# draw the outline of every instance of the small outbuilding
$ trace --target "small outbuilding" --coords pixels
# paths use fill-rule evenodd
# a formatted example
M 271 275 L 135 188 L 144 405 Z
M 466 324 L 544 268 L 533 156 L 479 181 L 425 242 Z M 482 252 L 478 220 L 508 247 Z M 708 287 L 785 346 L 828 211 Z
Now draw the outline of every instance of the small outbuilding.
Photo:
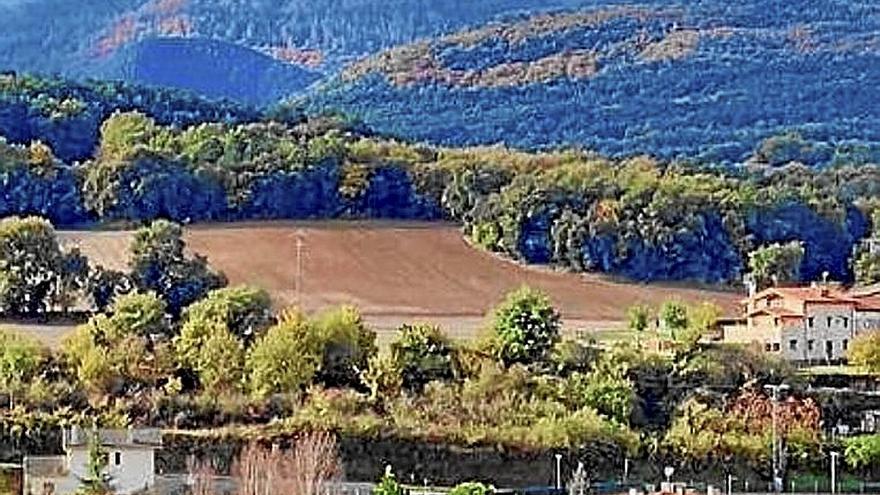
M 108 456 L 106 472 L 109 476 L 111 489 L 118 495 L 129 495 L 150 490 L 155 484 L 155 452 L 162 447 L 161 431 L 157 429 L 94 430 L 76 427 L 63 431 L 63 447 L 64 455 L 43 457 L 25 457 L 23 463 L 23 495 L 64 495 L 73 494 L 87 476 L 90 443 L 97 439 Z

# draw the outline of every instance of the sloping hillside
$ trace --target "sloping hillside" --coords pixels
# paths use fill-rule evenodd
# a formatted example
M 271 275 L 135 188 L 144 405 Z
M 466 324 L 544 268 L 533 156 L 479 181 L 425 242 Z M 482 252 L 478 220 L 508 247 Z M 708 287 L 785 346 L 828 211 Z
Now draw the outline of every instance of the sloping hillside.
M 668 298 L 680 298 L 685 301 L 713 300 L 730 313 L 735 311 L 737 294 L 661 286 L 617 283 L 596 277 L 537 270 L 523 267 L 468 247 L 456 227 L 414 223 L 363 223 L 328 222 L 306 223 L 237 224 L 193 227 L 187 231 L 187 241 L 192 250 L 207 256 L 211 264 L 225 273 L 233 284 L 248 283 L 269 289 L 278 305 L 294 304 L 296 300 L 297 259 L 296 237 L 302 238 L 302 305 L 311 311 L 330 305 L 349 303 L 357 305 L 375 325 L 387 329 L 412 320 L 435 321 L 460 334 L 471 335 L 482 323 L 485 312 L 500 300 L 506 292 L 525 284 L 547 291 L 571 327 L 601 328 L 623 319 L 627 307 L 636 303 L 658 305 Z M 66 232 L 61 235 L 65 242 L 77 246 L 96 263 L 123 269 L 130 232 Z
M 210 98 L 226 98 L 254 105 L 270 105 L 285 97 L 302 91 L 321 77 L 318 73 L 290 64 L 279 61 L 267 55 L 245 47 L 216 40 L 176 38 L 147 39 L 134 45 L 122 55 L 125 78 L 143 84 L 187 89 Z
M 666 0 L 641 2 L 593 1 L 589 9 L 490 24 L 400 46 L 348 66 L 341 78 L 310 101 L 312 110 L 333 108 L 356 115 L 378 131 L 448 145 L 503 143 L 524 149 L 579 145 L 612 156 L 646 153 L 666 158 L 696 158 L 713 162 L 739 163 L 746 160 L 764 138 L 793 130 L 821 145 L 803 160 L 809 165 L 832 162 L 840 143 L 854 149 L 864 144 L 873 160 L 878 158 L 880 122 L 869 110 L 880 97 L 880 88 L 867 82 L 880 76 L 880 5 L 872 1 L 813 0 L 783 3 L 764 0 L 691 2 Z
M 144 41 L 193 39 L 229 43 L 249 52 L 247 59 L 260 52 L 289 67 L 305 67 L 332 72 L 343 62 L 422 37 L 440 35 L 472 24 L 485 22 L 499 15 L 538 10 L 575 7 L 590 4 L 588 0 L 497 0 L 474 2 L 467 0 L 296 0 L 274 1 L 250 0 L 113 0 L 89 2 L 71 2 L 67 0 L 29 0 L 25 2 L 0 0 L 0 69 L 108 78 L 131 77 L 129 52 Z M 177 44 L 174 56 L 155 60 L 155 65 L 141 67 L 139 81 L 158 77 L 187 60 L 191 48 Z M 280 79 L 267 91 L 266 97 L 285 90 L 289 96 L 302 88 Z M 224 97 L 240 96 L 236 80 L 221 78 Z M 193 88 L 186 79 L 169 81 L 178 88 Z M 220 67 L 233 67 L 238 54 L 230 59 L 218 61 Z

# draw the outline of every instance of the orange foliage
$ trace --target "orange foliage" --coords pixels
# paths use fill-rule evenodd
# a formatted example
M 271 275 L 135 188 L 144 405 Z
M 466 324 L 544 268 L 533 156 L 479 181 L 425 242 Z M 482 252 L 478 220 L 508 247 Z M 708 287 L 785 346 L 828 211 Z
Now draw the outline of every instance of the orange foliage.
M 735 399 L 730 408 L 730 413 L 744 422 L 747 432 L 758 434 L 769 431 L 772 427 L 773 415 L 773 403 L 770 397 L 755 390 L 749 390 L 743 392 Z M 790 396 L 779 401 L 776 410 L 777 425 L 779 433 L 783 435 L 794 430 L 818 432 L 821 417 L 821 413 L 815 402 L 811 398 L 801 399 Z

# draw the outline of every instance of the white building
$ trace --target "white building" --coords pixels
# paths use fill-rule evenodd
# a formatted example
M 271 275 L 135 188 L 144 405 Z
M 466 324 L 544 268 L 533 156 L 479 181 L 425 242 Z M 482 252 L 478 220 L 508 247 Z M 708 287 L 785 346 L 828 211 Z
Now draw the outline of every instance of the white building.
M 90 442 L 96 433 L 104 450 L 108 455 L 108 462 L 106 472 L 111 478 L 110 484 L 115 494 L 128 495 L 149 490 L 155 485 L 155 451 L 161 447 L 161 433 L 158 429 L 99 430 L 95 431 L 75 427 L 63 432 L 63 447 L 64 455 L 48 457 L 25 457 L 23 464 L 23 495 L 64 495 L 73 494 L 87 475 Z

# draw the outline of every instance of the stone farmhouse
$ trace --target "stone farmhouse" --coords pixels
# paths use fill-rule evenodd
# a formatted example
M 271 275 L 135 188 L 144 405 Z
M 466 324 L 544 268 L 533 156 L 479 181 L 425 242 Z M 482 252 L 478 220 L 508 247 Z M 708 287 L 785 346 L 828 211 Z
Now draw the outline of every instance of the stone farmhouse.
M 856 336 L 863 332 L 880 330 L 880 286 L 847 290 L 838 284 L 826 283 L 815 283 L 809 286 L 795 287 L 773 287 L 757 292 L 752 291 L 749 297 L 742 301 L 744 320 L 735 325 L 724 326 L 722 340 L 727 343 L 760 345 L 766 352 L 777 354 L 790 361 L 807 364 L 833 364 L 845 361 L 850 344 Z

